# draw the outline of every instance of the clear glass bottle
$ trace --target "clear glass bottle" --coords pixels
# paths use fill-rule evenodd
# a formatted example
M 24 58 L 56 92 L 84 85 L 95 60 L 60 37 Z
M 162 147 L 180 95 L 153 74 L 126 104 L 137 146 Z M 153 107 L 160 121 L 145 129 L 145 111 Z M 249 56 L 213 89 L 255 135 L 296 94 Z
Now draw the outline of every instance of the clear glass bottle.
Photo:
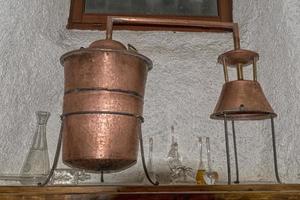
M 208 171 L 206 172 L 204 177 L 206 182 L 208 185 L 212 185 L 215 184 L 215 183 L 218 179 L 218 173 L 216 171 L 212 171 L 211 162 L 211 157 L 210 144 L 210 140 L 208 136 L 206 139 L 207 158 L 208 164 Z
M 198 137 L 199 153 L 199 162 L 197 171 L 196 176 L 196 182 L 198 185 L 202 185 L 206 184 L 204 177 L 205 175 L 205 167 L 203 161 L 203 156 L 202 158 L 203 152 L 203 142 L 202 137 Z
M 91 179 L 91 175 L 86 173 L 84 170 L 82 170 L 71 168 L 59 168 L 61 169 L 56 169 L 55 168 L 54 173 L 49 183 L 51 185 L 75 185 L 81 182 Z
M 182 166 L 182 160 L 180 154 L 179 155 L 178 144 L 176 140 L 175 141 L 174 130 L 174 126 L 171 126 L 172 144 L 171 142 L 170 150 L 169 150 L 167 158 L 169 167 L 170 167 L 170 170 L 173 171 L 178 167 Z
M 179 153 L 179 149 L 178 144 L 175 138 L 174 131 L 174 126 L 171 126 L 171 132 L 172 140 L 171 144 L 170 149 L 167 156 L 167 160 L 170 171 L 170 179 L 171 183 L 175 183 L 181 180 L 181 177 L 183 173 L 183 170 L 181 170 L 185 167 L 182 164 L 182 158 Z
M 151 136 L 149 139 L 149 145 L 148 158 L 147 167 L 149 176 L 151 180 L 155 182 L 156 180 L 157 182 L 158 177 L 155 173 L 154 171 L 153 162 L 153 139 Z M 145 176 L 143 182 L 143 183 L 148 184 L 149 182 L 147 178 Z
M 21 179 L 20 183 L 28 185 L 37 184 L 42 182 L 46 179 L 48 174 L 50 170 L 48 150 L 47 144 L 46 133 L 46 127 L 48 119 L 49 119 L 50 113 L 45 111 L 36 111 L 37 122 L 37 126 L 35 134 L 32 142 L 31 147 L 24 162 L 20 172 Z

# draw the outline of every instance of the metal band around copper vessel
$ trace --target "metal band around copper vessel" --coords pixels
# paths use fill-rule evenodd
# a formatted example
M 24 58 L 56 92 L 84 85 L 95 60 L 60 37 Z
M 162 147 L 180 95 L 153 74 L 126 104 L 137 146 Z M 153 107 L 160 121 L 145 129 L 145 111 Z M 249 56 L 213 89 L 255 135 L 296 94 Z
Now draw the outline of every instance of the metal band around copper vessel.
M 129 113 L 135 116 L 142 116 L 143 110 L 143 100 L 141 97 L 126 93 L 120 92 L 114 92 L 103 90 L 98 91 L 92 90 L 87 90 L 83 92 L 77 92 L 69 93 L 64 95 L 64 99 L 63 112 L 64 114 L 85 111 L 111 111 L 123 113 Z

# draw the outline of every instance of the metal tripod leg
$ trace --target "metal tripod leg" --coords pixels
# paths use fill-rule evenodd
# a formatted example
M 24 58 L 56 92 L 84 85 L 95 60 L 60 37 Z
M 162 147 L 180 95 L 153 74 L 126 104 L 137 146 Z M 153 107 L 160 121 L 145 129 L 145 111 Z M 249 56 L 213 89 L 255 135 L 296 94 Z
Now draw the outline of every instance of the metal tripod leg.
M 228 185 L 232 184 L 231 183 L 231 175 L 230 160 L 229 146 L 228 135 L 227 117 L 225 113 L 224 116 L 224 123 L 225 135 L 226 151 L 227 165 L 228 181 Z
M 236 181 L 233 182 L 237 184 L 241 183 L 239 181 L 239 173 L 238 160 L 237 149 L 236 138 L 235 129 L 234 120 L 232 120 L 232 129 L 233 137 L 234 153 L 235 159 L 236 175 Z
M 280 179 L 278 171 L 277 156 L 276 145 L 275 130 L 274 121 L 273 117 L 271 117 L 271 121 L 272 137 L 272 141 L 273 151 L 274 163 L 274 167 L 275 175 L 277 183 L 280 183 L 278 184 L 282 183 Z
M 105 172 L 101 171 L 100 179 L 101 183 L 104 183 L 104 173 Z
M 143 168 L 144 170 L 144 172 L 149 182 L 153 185 L 158 186 L 159 184 L 159 183 L 156 179 L 155 182 L 152 180 L 151 179 L 148 172 L 145 160 L 144 153 L 143 141 L 142 134 L 141 125 L 140 127 L 139 133 L 140 147 L 141 155 Z

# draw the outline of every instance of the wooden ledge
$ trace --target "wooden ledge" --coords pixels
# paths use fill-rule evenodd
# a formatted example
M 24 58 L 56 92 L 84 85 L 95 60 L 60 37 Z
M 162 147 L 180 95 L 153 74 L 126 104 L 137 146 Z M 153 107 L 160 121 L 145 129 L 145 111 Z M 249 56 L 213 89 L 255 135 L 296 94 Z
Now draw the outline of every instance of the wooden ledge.
M 186 185 L 182 186 L 178 185 L 148 186 L 51 186 L 43 187 L 7 186 L 0 187 L 0 199 L 77 199 L 147 199 L 162 199 L 169 200 L 179 199 L 194 200 L 198 199 L 217 200 L 229 199 L 233 200 L 238 199 L 265 199 L 300 199 L 300 184 L 257 184 L 255 185 L 225 185 L 203 186 L 190 186 Z

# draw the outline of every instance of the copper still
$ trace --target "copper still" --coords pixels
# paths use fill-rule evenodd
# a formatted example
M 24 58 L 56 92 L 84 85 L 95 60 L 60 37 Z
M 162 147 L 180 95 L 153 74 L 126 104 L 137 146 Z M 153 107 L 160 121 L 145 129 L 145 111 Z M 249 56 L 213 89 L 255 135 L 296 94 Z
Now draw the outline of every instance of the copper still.
M 88 48 L 84 48 L 66 53 L 61 58 L 61 63 L 64 67 L 65 83 L 63 110 L 63 159 L 64 163 L 72 167 L 95 171 L 115 172 L 125 169 L 136 163 L 137 158 L 139 133 L 142 120 L 143 110 L 143 100 L 145 89 L 145 85 L 148 71 L 152 69 L 152 61 L 148 58 L 140 54 L 133 48 L 127 49 L 122 43 L 110 39 L 100 40 L 92 43 Z
M 240 48 L 240 42 L 238 24 L 234 23 L 218 22 L 194 20 L 133 17 L 123 17 L 107 16 L 106 39 L 93 42 L 88 48 L 83 48 L 67 53 L 61 57 L 61 63 L 64 67 L 65 73 L 65 90 L 61 128 L 53 164 L 47 180 L 39 185 L 43 186 L 48 183 L 57 165 L 60 152 L 62 137 L 63 139 L 63 160 L 68 166 L 94 171 L 101 171 L 103 181 L 103 172 L 113 172 L 122 170 L 129 167 L 137 161 L 138 142 L 140 147 L 142 162 L 145 174 L 150 183 L 158 185 L 158 181 L 153 181 L 149 176 L 145 162 L 141 126 L 143 119 L 143 101 L 148 70 L 152 69 L 152 61 L 139 53 L 131 46 L 127 48 L 119 42 L 112 40 L 112 28 L 114 23 L 137 25 L 156 25 L 179 26 L 199 28 L 210 28 L 231 31 L 233 35 L 234 49 L 219 56 L 218 60 L 223 66 L 225 81 L 219 100 L 211 116 L 212 119 L 223 119 L 224 123 L 226 150 L 228 183 L 231 184 L 231 166 L 229 149 L 228 128 L 227 121 L 231 121 L 236 171 L 236 179 L 235 183 L 239 183 L 239 172 L 234 120 L 251 120 L 270 119 L 271 123 L 274 164 L 274 169 L 277 182 L 281 183 L 278 171 L 274 119 L 277 115 L 273 110 L 266 98 L 257 80 L 256 63 L 258 59 L 258 53 Z M 243 73 L 243 67 L 253 64 L 253 80 L 244 80 Z M 233 67 L 237 69 L 237 80 L 229 81 L 227 67 Z
M 181 20 L 132 17 L 107 17 L 106 39 L 93 42 L 88 48 L 83 48 L 67 53 L 61 57 L 61 63 L 64 67 L 65 81 L 65 90 L 62 119 L 63 157 L 64 163 L 72 167 L 85 169 L 92 171 L 113 172 L 122 170 L 129 167 L 135 163 L 137 159 L 138 145 L 138 139 L 140 140 L 142 161 L 146 175 L 151 183 L 147 173 L 143 155 L 143 146 L 141 131 L 141 123 L 143 120 L 143 100 L 145 89 L 145 85 L 148 71 L 152 68 L 152 61 L 146 57 L 140 54 L 132 47 L 127 49 L 124 45 L 119 42 L 112 40 L 113 23 L 132 24 L 136 25 L 144 24 L 187 26 L 201 28 L 218 28 L 232 30 L 235 34 L 237 33 L 236 24 L 193 20 Z M 235 46 L 239 45 L 239 37 L 234 40 Z

